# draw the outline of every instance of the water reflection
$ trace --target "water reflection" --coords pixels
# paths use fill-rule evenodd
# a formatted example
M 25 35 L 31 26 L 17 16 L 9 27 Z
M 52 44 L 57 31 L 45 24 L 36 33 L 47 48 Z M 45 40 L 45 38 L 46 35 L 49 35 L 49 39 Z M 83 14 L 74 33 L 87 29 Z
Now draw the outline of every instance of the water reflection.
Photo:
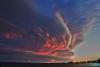
M 83 64 L 75 64 L 75 66 L 100 66 L 100 63 L 85 63 Z

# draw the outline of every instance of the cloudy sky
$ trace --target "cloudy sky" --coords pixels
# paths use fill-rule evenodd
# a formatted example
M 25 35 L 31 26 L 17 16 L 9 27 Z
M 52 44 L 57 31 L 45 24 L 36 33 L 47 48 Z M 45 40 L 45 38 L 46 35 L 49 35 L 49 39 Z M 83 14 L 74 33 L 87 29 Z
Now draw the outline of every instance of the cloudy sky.
M 84 34 L 88 34 L 84 37 L 81 38 L 83 38 L 83 42 L 80 43 L 75 49 L 75 55 L 79 56 L 100 55 L 100 25 L 99 21 L 100 11 L 100 0 L 18 0 L 9 0 L 11 1 L 5 0 L 0 0 L 0 19 L 2 22 L 6 22 L 8 24 L 12 25 L 13 27 L 19 29 L 16 31 L 20 31 L 24 32 L 24 35 L 28 35 L 32 36 L 33 35 L 37 35 L 33 32 L 32 32 L 34 28 L 39 27 L 40 27 L 44 30 L 48 32 L 53 36 L 60 35 L 63 31 L 64 33 L 63 27 L 58 24 L 58 25 L 56 24 L 54 19 L 54 15 L 53 15 L 55 10 L 58 9 L 59 9 L 61 13 L 64 18 L 65 22 L 68 21 L 69 26 L 72 31 L 77 31 L 76 29 L 80 27 L 83 23 L 84 25 L 86 21 L 88 24 L 93 19 L 95 20 L 95 24 L 91 24 L 95 26 L 94 27 L 90 29 L 91 31 L 83 33 Z M 38 45 L 42 43 L 41 40 L 41 38 L 35 39 L 35 42 L 34 41 L 32 42 L 31 40 L 35 38 L 37 38 L 37 36 L 33 36 L 30 40 L 26 38 L 26 39 L 17 40 L 12 42 L 8 42 L 8 41 L 2 39 L 2 35 L 0 38 L 0 43 L 6 46 L 13 47 L 20 46 L 21 48 L 26 47 L 29 49 L 31 48 L 29 47 L 34 47 L 31 49 L 36 49 L 41 47 L 43 45 Z M 82 27 L 78 30 L 81 31 L 83 27 Z M 32 44 L 34 43 L 37 44 L 37 45 L 37 46 Z M 1 33 L 3 29 L 0 29 Z M 4 27 L 2 28 L 6 28 L 8 27 Z M 87 28 L 84 29 L 87 30 Z M 36 42 L 37 41 L 38 39 L 38 42 Z M 29 44 L 31 45 L 26 45 Z M 90 24 L 89 26 L 91 26 Z

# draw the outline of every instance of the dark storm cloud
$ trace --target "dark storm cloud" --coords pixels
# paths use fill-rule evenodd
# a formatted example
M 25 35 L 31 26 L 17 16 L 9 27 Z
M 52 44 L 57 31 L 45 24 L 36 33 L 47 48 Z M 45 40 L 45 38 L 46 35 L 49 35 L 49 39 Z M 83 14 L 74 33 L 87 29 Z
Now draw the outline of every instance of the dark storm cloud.
M 54 9 L 55 4 L 57 8 L 57 9 L 61 11 L 61 13 L 64 18 L 65 22 L 67 22 L 71 30 L 71 32 L 82 32 L 83 24 L 87 22 L 87 20 L 89 20 L 96 17 L 99 15 L 98 12 L 100 8 L 97 8 L 97 7 L 100 2 L 99 0 L 58 0 L 33 0 L 35 1 L 30 3 L 26 3 L 29 1 L 25 0 L 0 0 L 0 46 L 5 46 L 15 48 L 19 48 L 24 49 L 24 48 L 32 50 L 36 50 L 36 49 L 41 47 L 43 44 L 43 39 L 36 34 L 33 30 L 34 29 L 36 29 L 38 27 L 42 28 L 43 30 L 47 32 L 51 35 L 54 36 L 62 34 L 64 32 L 64 28 L 59 24 L 57 24 L 53 15 Z M 18 38 L 16 39 L 10 40 L 3 38 L 2 34 L 6 32 L 20 32 L 23 36 L 22 38 Z M 84 33 L 80 34 L 78 41 L 83 38 L 83 34 Z M 78 44 L 80 42 L 76 43 Z M 33 4 L 35 5 L 32 5 Z M 33 8 L 34 7 L 36 8 Z M 92 15 L 92 18 L 91 17 Z
M 0 2 L 1 4 L 1 10 L 0 8 L 1 12 L 0 14 L 1 20 L 2 18 L 12 22 L 14 24 L 16 24 L 16 26 L 23 26 L 21 27 L 25 28 L 29 30 L 33 28 L 34 26 L 38 25 L 42 25 L 44 28 L 44 26 L 48 28 L 51 27 L 49 26 L 55 27 L 55 23 L 53 19 L 46 16 L 41 15 L 41 14 L 36 12 L 34 8 L 34 11 L 31 10 L 33 9 L 30 9 L 28 5 L 23 1 L 25 0 L 19 0 L 21 1 L 14 0 L 16 1 L 11 0 L 7 2 L 6 0 L 5 1 L 3 0 L 3 2 Z
M 14 40 L 10 41 L 7 40 L 3 41 L 5 42 L 1 41 L 7 45 L 12 46 L 10 47 L 14 46 L 17 47 L 15 46 L 21 47 L 28 46 L 26 47 L 30 46 L 29 49 L 32 46 L 33 49 L 37 49 L 36 48 L 35 44 L 36 45 L 41 44 L 42 39 L 35 34 L 38 34 L 34 32 L 33 29 L 37 28 L 35 27 L 39 27 L 41 28 L 45 31 L 49 33 L 53 36 L 56 36 L 54 35 L 59 34 L 63 32 L 63 27 L 60 27 L 62 26 L 56 24 L 53 18 L 51 18 L 47 16 L 45 16 L 35 11 L 38 11 L 34 9 L 34 11 L 31 9 L 30 9 L 25 0 L 19 0 L 21 1 L 15 0 L 9 0 L 11 1 L 5 0 L 1 0 L 0 3 L 0 18 L 1 32 L 7 31 L 8 32 L 16 31 L 17 32 L 21 32 L 22 35 L 24 35 L 24 38 L 18 40 Z M 31 36 L 31 40 L 29 42 L 29 38 L 27 37 Z M 36 47 L 40 48 L 39 47 L 40 45 Z
M 1 53 L 0 58 L 0 62 L 15 62 L 28 63 L 43 63 L 48 62 L 49 59 L 55 59 L 59 61 L 64 62 L 70 59 L 66 58 L 63 58 L 57 57 L 46 55 L 42 55 L 34 54 L 31 52 L 26 52 L 14 50 L 8 49 L 3 49 L 5 48 L 2 49 L 1 47 L 0 51 L 0 55 Z

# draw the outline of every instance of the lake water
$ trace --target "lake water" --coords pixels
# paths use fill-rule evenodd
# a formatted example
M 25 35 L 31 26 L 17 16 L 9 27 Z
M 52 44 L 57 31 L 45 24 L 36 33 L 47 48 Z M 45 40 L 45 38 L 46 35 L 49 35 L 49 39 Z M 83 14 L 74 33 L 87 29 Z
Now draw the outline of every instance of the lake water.
M 83 64 L 76 64 L 73 66 L 100 66 L 100 63 L 85 63 Z

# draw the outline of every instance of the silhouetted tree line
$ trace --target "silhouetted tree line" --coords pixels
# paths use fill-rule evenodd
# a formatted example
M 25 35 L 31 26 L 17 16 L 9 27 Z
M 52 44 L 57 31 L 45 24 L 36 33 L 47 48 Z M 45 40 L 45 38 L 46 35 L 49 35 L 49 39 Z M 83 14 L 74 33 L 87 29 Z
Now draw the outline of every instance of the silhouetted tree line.
M 100 58 L 97 60 L 91 61 L 89 61 L 85 62 L 87 61 L 81 62 L 68 62 L 71 63 L 79 64 L 84 63 L 100 63 Z

